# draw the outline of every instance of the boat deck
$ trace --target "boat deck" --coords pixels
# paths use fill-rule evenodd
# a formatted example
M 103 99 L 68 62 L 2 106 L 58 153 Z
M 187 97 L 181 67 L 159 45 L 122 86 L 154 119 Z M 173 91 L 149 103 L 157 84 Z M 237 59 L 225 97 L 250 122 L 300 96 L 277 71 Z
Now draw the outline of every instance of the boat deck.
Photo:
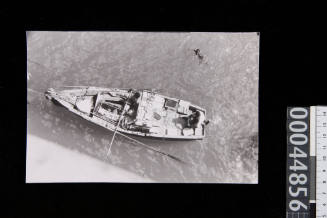
M 142 90 L 140 97 L 137 101 L 138 105 L 135 119 L 132 123 L 128 124 L 129 116 L 122 115 L 122 109 L 124 104 L 124 100 L 130 96 L 128 90 L 95 90 L 91 89 L 82 89 L 75 91 L 65 91 L 55 94 L 51 94 L 53 98 L 66 108 L 88 120 L 98 124 L 108 129 L 112 130 L 116 129 L 121 132 L 136 135 L 163 138 L 186 139 L 202 139 L 205 135 L 204 126 L 201 125 L 196 128 L 186 128 L 186 120 L 185 118 L 197 110 L 202 111 L 205 116 L 205 110 L 186 101 L 168 97 L 146 90 Z M 121 124 L 117 126 L 118 122 Z M 117 121 L 122 120 L 122 122 Z
M 178 100 L 168 99 L 163 96 L 149 92 L 143 91 L 140 102 L 139 103 L 136 125 L 150 127 L 150 134 L 160 135 L 166 137 L 178 137 L 194 135 L 195 136 L 203 136 L 203 128 L 201 127 L 194 130 L 189 128 L 185 128 L 185 124 L 186 125 L 184 117 L 191 114 L 193 112 L 188 110 L 189 102 L 181 101 L 185 104 L 179 104 Z M 185 103 L 188 104 L 186 107 Z

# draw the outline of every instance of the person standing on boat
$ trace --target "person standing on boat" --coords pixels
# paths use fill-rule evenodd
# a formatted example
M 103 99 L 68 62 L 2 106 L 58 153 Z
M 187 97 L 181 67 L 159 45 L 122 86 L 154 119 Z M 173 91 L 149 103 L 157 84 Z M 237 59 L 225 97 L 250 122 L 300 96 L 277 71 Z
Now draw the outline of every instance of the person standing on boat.
M 204 120 L 204 114 L 199 111 L 196 111 L 196 112 L 190 115 L 189 119 L 189 123 L 190 127 L 194 129 L 200 126 L 200 125 Z
M 135 92 L 133 96 L 127 99 L 126 115 L 127 115 L 125 120 L 125 124 L 128 125 L 129 125 L 135 122 L 135 120 L 137 113 L 138 106 L 138 102 L 140 95 L 140 93 L 139 92 Z M 133 90 L 129 90 L 130 93 Z
M 139 92 L 135 92 L 133 96 L 128 99 L 127 100 L 127 104 L 129 104 L 130 108 L 133 108 L 134 110 L 137 109 L 138 105 L 138 100 L 140 96 L 140 93 Z
M 198 128 L 202 127 L 202 128 L 209 123 L 209 120 L 205 120 L 205 116 L 203 112 L 201 111 L 197 111 L 186 117 L 184 118 L 186 122 L 185 128 L 192 128 L 194 132 L 194 136 L 195 134 L 195 129 Z

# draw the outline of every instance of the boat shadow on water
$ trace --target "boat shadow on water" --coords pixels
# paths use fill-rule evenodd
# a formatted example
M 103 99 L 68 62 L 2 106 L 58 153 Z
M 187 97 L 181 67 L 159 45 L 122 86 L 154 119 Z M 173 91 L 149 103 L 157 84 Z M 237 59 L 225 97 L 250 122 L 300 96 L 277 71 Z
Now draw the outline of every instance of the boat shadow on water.
M 167 157 L 139 146 L 138 144 L 117 134 L 114 141 L 111 151 L 111 155 L 107 156 L 108 147 L 113 136 L 113 132 L 86 120 L 78 116 L 73 114 L 64 108 L 56 106 L 41 96 L 37 98 L 34 98 L 28 106 L 28 133 L 32 134 L 51 141 L 68 148 L 91 156 L 104 162 L 109 163 L 147 178 L 161 182 L 182 182 L 186 180 L 185 175 L 187 175 L 189 166 L 185 165 Z M 176 156 L 182 159 L 187 157 L 183 155 L 185 147 L 191 143 L 195 144 L 198 142 L 182 139 L 177 140 L 171 139 L 164 139 L 146 138 L 139 136 L 130 136 L 133 138 L 158 150 L 163 151 Z M 181 166 L 176 166 L 178 164 Z

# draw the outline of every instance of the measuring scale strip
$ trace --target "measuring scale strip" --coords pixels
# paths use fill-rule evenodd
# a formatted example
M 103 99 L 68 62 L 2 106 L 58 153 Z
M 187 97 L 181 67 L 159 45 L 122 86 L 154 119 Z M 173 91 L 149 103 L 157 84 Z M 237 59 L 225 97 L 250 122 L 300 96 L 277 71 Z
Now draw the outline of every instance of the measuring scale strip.
M 311 107 L 315 112 L 315 136 L 316 158 L 316 217 L 320 217 L 327 218 L 327 106 L 315 106 Z

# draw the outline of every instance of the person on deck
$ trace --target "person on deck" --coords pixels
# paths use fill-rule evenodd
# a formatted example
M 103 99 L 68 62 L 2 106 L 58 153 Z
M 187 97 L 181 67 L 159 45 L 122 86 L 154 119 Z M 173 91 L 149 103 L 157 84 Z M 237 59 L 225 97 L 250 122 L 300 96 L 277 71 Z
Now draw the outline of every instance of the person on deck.
M 140 96 L 140 93 L 139 92 L 135 92 L 137 93 L 133 93 L 135 94 L 127 100 L 127 102 L 130 106 L 130 108 L 137 109 L 138 104 L 138 100 Z
M 209 120 L 205 120 L 205 116 L 203 112 L 201 111 L 196 111 L 187 117 L 183 117 L 186 122 L 185 128 L 192 128 L 194 132 L 194 136 L 195 134 L 195 129 L 201 127 L 203 127 L 209 123 Z
M 124 120 L 125 120 L 126 125 L 129 125 L 135 122 L 136 120 L 137 111 L 138 107 L 138 100 L 140 96 L 140 94 L 139 92 L 135 92 L 133 96 L 128 99 L 127 100 L 126 115 L 127 115 Z M 130 93 L 133 90 L 129 90 Z

